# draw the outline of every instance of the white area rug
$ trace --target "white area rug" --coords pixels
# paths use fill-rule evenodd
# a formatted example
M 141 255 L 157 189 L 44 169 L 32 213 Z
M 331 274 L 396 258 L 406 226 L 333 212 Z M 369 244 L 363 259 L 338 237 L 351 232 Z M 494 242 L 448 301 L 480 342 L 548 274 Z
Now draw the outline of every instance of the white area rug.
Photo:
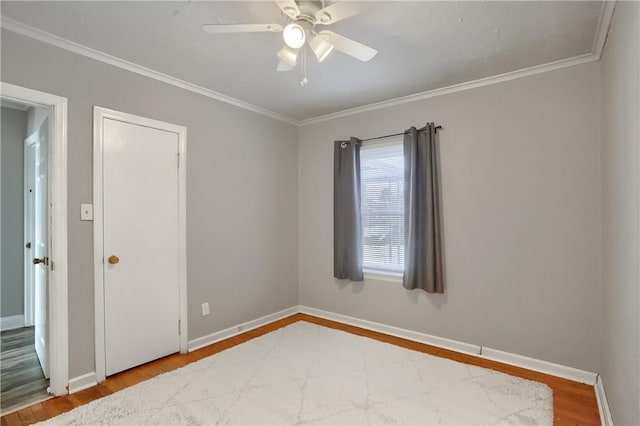
M 46 421 L 49 425 L 146 425 L 281 424 L 394 424 L 449 425 L 504 424 L 533 425 L 553 423 L 552 391 L 546 385 L 497 372 L 436 357 L 306 322 L 298 322 L 177 370 L 156 377 Z

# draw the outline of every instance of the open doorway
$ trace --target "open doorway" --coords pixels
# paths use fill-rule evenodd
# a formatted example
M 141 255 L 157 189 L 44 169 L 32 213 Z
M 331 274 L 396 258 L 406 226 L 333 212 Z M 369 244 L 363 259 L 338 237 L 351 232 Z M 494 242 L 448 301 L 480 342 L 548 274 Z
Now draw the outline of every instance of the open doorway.
M 0 407 L 3 412 L 49 397 L 48 332 L 48 255 L 47 250 L 48 184 L 48 144 L 50 131 L 47 108 L 31 106 L 8 100 L 2 99 L 0 116 L 1 144 L 0 158 L 2 215 L 1 220 L 1 319 Z
M 66 99 L 2 82 L 0 96 L 0 201 L 2 206 L 0 218 L 1 249 L 0 254 L 0 336 L 0 411 L 2 415 L 52 396 L 66 394 L 68 383 L 68 362 L 66 194 Z

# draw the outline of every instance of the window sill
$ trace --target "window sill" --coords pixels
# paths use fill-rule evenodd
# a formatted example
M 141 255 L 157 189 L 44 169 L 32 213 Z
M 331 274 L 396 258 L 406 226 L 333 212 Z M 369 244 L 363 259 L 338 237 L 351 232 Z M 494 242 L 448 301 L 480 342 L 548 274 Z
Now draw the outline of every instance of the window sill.
M 372 279 L 370 280 L 385 281 L 394 282 L 398 283 L 402 283 L 403 277 L 403 272 L 398 272 L 388 271 L 368 269 L 364 269 L 364 276 L 365 280 Z

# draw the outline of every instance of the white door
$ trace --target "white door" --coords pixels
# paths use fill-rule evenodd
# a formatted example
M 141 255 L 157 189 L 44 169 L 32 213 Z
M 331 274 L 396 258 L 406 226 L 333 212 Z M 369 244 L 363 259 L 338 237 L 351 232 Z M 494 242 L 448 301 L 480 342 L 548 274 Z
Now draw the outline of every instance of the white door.
M 49 379 L 48 338 L 48 274 L 49 256 L 48 226 L 49 220 L 48 193 L 48 120 L 46 118 L 39 129 L 25 140 L 25 164 L 26 168 L 25 197 L 26 210 L 25 215 L 25 228 L 27 260 L 31 263 L 26 275 L 25 297 L 33 299 L 33 323 L 35 330 L 35 349 L 45 377 Z M 31 323 L 29 318 L 26 323 Z
M 178 135 L 171 132 L 103 117 L 103 216 L 104 272 L 105 364 L 106 376 L 179 351 L 179 284 L 178 177 Z
M 34 311 L 35 309 L 35 298 L 34 265 L 33 260 L 35 252 L 34 242 L 35 234 L 35 206 L 36 158 L 36 149 L 39 142 L 39 138 L 37 134 L 33 134 L 24 141 L 24 243 L 24 304 L 25 326 L 30 327 L 35 325 Z

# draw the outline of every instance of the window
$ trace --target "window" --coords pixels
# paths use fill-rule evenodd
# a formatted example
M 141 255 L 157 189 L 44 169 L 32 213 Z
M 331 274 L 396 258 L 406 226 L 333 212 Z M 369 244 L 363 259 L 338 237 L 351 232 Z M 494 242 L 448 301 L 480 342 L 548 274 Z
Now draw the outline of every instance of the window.
M 364 144 L 361 149 L 361 193 L 363 232 L 363 251 L 364 269 L 368 272 L 392 274 L 401 274 L 404 266 L 404 176 L 403 144 L 401 139 L 395 139 L 389 142 L 376 144 Z

